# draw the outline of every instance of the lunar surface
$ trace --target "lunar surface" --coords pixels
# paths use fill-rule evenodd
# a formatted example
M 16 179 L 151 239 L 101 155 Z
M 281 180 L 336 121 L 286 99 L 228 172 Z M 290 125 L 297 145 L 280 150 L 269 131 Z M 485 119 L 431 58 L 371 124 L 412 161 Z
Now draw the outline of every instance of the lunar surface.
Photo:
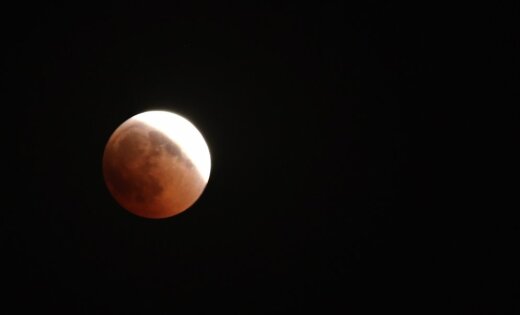
M 124 208 L 138 216 L 156 219 L 170 217 L 180 213 L 192 206 L 200 197 L 208 182 L 211 165 L 209 150 L 203 137 L 193 124 L 184 118 L 176 114 L 163 111 L 150 111 L 133 116 L 118 127 L 111 136 L 105 148 L 103 159 L 103 174 L 108 189 L 117 202 Z

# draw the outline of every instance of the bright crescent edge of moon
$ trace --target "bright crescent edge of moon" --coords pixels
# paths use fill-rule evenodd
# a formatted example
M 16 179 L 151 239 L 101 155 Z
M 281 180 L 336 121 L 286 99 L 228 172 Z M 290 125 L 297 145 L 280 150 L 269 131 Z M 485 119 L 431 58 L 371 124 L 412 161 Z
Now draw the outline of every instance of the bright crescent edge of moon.
M 211 156 L 206 142 L 199 130 L 187 119 L 177 114 L 167 111 L 156 110 L 152 111 L 148 111 L 132 116 L 129 120 L 136 120 L 146 124 L 162 132 L 179 145 L 199 171 L 204 180 L 208 183 L 211 169 Z M 181 137 L 178 135 L 186 135 Z

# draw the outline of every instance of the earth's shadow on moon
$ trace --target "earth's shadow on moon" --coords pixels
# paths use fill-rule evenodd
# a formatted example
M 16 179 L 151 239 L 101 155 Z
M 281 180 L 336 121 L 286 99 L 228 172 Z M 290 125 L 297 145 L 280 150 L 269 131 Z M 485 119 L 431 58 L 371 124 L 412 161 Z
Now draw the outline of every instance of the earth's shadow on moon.
M 155 217 L 166 208 L 164 198 L 166 193 L 168 200 L 175 204 L 172 208 L 179 208 L 181 204 L 185 205 L 190 198 L 195 202 L 202 192 L 206 184 L 196 167 L 177 144 L 162 132 L 142 122 L 130 120 L 122 124 L 113 134 L 107 143 L 103 157 L 103 170 L 106 184 L 116 199 L 122 206 L 135 213 L 143 210 L 147 215 L 152 212 L 151 217 Z M 171 197 L 172 193 L 168 193 L 164 190 L 173 188 L 177 194 L 176 198 Z

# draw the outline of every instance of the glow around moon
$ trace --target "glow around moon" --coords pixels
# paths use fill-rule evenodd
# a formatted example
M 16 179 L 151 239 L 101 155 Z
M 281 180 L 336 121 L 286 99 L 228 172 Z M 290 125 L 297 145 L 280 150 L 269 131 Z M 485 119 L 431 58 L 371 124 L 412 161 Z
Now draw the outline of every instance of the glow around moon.
M 206 186 L 209 179 L 211 167 L 211 161 L 209 149 L 202 135 L 193 124 L 186 119 L 174 113 L 163 111 L 148 111 L 132 117 L 119 126 L 111 136 L 105 148 L 103 159 L 103 172 L 106 184 L 113 197 L 122 207 L 139 216 L 150 218 L 165 218 L 178 214 L 193 205 L 199 198 Z

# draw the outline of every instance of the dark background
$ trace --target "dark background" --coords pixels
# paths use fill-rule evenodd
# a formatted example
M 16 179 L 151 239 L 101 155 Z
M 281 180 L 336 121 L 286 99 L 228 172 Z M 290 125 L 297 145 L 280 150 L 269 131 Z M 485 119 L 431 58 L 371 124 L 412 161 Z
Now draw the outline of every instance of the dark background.
M 457 22 L 460 16 L 438 8 L 374 3 L 356 5 L 343 3 L 283 5 L 277 2 L 249 1 L 247 5 L 133 5 L 122 3 L 95 7 L 83 4 L 6 7 L 2 14 L 3 135 L 5 187 L 0 229 L 2 305 L 7 314 L 28 309 L 73 314 L 123 313 L 148 314 L 198 313 L 262 314 L 309 311 L 322 314 L 371 313 L 378 310 L 478 314 L 518 312 L 518 221 L 511 206 L 500 206 L 480 190 L 486 164 L 479 158 L 488 150 L 486 133 L 472 129 L 468 112 L 455 108 L 483 91 L 466 80 L 488 67 L 491 57 L 473 54 L 466 47 L 475 35 L 491 37 L 479 23 Z M 212 172 L 205 193 L 190 210 L 166 220 L 148 220 L 134 216 L 117 205 L 105 187 L 100 167 L 104 145 L 116 127 L 131 116 L 150 109 L 171 110 L 191 120 L 206 137 L 212 156 Z M 447 21 L 461 28 L 445 28 Z

